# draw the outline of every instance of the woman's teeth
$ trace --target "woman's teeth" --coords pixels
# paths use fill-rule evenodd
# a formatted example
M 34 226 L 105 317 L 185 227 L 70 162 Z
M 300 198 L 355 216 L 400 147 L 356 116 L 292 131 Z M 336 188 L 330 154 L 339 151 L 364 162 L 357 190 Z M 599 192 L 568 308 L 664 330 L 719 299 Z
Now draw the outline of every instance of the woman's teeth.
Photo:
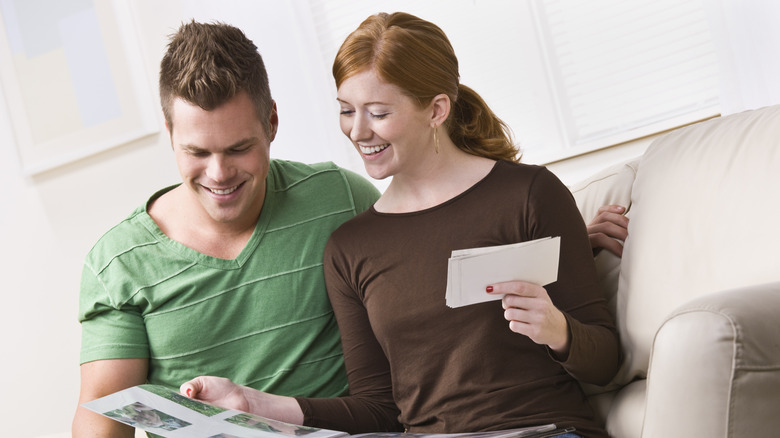
M 371 146 L 363 146 L 361 145 L 359 146 L 362 153 L 368 155 L 377 153 L 389 147 L 389 144 L 381 144 L 383 145 Z

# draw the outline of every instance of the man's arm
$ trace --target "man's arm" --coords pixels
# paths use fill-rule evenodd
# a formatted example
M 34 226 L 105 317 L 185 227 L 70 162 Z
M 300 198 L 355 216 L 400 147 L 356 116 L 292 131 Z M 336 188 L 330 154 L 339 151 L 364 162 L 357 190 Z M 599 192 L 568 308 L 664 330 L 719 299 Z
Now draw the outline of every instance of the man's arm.
M 603 249 L 605 249 L 622 258 L 623 246 L 622 242 L 626 240 L 628 233 L 627 229 L 629 220 L 625 215 L 626 211 L 625 207 L 618 205 L 606 205 L 599 208 L 597 214 L 587 226 L 589 238 L 594 255 Z
M 126 388 L 146 383 L 148 368 L 148 359 L 123 359 L 101 360 L 81 364 L 81 381 L 79 402 L 72 426 L 72 438 L 122 437 L 133 438 L 135 429 L 125 425 L 89 410 L 81 406 L 82 404 Z

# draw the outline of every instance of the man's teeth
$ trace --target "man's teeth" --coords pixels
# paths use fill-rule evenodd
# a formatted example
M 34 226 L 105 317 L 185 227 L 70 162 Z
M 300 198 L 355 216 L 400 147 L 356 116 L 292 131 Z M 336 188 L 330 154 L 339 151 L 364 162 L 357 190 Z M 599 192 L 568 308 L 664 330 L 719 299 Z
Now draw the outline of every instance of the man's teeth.
M 237 190 L 238 186 L 222 190 L 218 189 L 213 189 L 209 188 L 209 190 L 213 193 L 220 195 L 224 195 L 229 194 Z
M 371 146 L 365 146 L 359 145 L 360 149 L 363 154 L 372 154 L 377 153 L 383 150 L 388 147 L 389 147 L 389 144 L 381 144 L 383 145 Z

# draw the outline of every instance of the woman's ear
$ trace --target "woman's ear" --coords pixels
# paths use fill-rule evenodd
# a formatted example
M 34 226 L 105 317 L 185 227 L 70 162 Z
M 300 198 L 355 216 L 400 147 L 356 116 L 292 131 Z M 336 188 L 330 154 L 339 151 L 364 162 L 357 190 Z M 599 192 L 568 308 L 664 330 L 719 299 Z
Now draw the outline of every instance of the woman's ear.
M 445 94 L 439 94 L 432 99 L 431 103 L 432 117 L 431 121 L 435 126 L 439 126 L 444 123 L 447 119 L 450 113 L 451 109 L 451 102 L 449 97 Z

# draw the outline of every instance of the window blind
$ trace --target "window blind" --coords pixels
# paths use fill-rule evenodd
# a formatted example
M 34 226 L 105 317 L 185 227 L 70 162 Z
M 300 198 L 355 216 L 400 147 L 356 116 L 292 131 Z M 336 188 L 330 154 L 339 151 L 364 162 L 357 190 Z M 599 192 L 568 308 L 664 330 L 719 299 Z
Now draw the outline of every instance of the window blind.
M 368 15 L 378 12 L 403 10 L 431 20 L 443 28 L 452 42 L 460 61 L 462 82 L 477 90 L 501 118 L 512 128 L 527 161 L 542 164 L 653 134 L 716 115 L 718 111 L 718 69 L 711 36 L 701 0 L 430 0 L 423 2 L 412 0 L 308 0 L 324 62 L 329 69 L 341 41 Z
M 590 147 L 618 143 L 672 128 L 718 114 L 718 89 L 717 62 L 708 25 L 700 0 L 665 0 L 643 1 L 595 0 L 586 2 L 575 0 L 534 0 L 540 42 L 547 64 L 549 79 L 558 108 L 559 125 L 570 146 Z

